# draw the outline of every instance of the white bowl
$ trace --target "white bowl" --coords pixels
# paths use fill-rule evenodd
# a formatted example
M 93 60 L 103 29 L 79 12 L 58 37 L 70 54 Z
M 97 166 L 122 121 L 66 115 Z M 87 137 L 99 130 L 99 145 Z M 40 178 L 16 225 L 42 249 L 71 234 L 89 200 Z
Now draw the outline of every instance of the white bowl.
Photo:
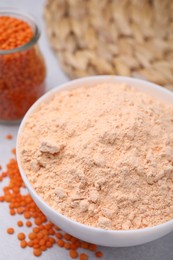
M 159 225 L 147 228 L 135 230 L 105 230 L 100 228 L 96 228 L 82 224 L 71 219 L 59 213 L 51 208 L 36 192 L 28 180 L 24 171 L 21 166 L 19 152 L 19 141 L 20 134 L 24 125 L 27 120 L 28 116 L 37 108 L 39 104 L 51 98 L 52 94 L 66 89 L 70 89 L 78 87 L 82 85 L 89 85 L 94 83 L 105 82 L 126 83 L 131 85 L 142 91 L 146 92 L 162 100 L 172 103 L 173 101 L 173 93 L 170 91 L 160 87 L 154 84 L 141 80 L 133 78 L 114 76 L 94 76 L 71 81 L 60 86 L 50 91 L 40 98 L 29 110 L 26 114 L 20 126 L 18 134 L 17 143 L 17 159 L 22 178 L 32 197 L 36 204 L 47 217 L 50 220 L 66 232 L 82 240 L 92 243 L 104 246 L 117 247 L 122 247 L 133 246 L 143 244 L 152 241 L 161 237 L 167 234 L 173 230 L 173 220 L 164 223 Z

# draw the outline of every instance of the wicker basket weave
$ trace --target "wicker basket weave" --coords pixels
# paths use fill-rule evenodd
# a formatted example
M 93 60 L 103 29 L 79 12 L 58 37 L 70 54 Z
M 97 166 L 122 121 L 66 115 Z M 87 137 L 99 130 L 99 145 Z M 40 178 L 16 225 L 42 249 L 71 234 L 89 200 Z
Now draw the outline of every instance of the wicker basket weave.
M 87 0 L 83 1 L 79 0 L 48 0 L 45 9 L 44 17 L 45 17 L 47 35 L 63 69 L 68 74 L 70 78 L 75 78 L 90 75 L 107 74 L 133 76 L 146 79 L 166 87 L 173 90 L 173 0 Z

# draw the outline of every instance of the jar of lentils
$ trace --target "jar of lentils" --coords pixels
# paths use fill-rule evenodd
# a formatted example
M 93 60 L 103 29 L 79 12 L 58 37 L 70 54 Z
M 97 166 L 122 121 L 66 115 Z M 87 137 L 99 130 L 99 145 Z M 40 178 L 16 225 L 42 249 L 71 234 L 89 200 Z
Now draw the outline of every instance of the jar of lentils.
M 40 35 L 40 31 L 33 18 L 25 14 L 23 14 L 17 11 L 0 10 L 0 122 L 13 123 L 19 122 L 33 103 L 45 92 L 45 85 L 46 69 L 44 59 L 39 49 L 38 42 Z

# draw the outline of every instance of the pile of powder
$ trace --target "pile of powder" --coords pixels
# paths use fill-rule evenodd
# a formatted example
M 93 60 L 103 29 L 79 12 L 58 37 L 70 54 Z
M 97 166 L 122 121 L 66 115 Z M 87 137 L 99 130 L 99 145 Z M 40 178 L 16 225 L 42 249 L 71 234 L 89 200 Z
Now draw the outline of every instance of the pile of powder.
M 104 83 L 89 87 L 82 87 L 56 93 L 46 102 L 41 104 L 28 118 L 22 130 L 19 142 L 19 151 L 21 162 L 29 180 L 38 194 L 55 210 L 79 222 L 96 227 L 107 229 L 125 230 L 142 228 L 157 225 L 173 218 L 173 105 L 158 100 L 130 86 L 122 84 Z

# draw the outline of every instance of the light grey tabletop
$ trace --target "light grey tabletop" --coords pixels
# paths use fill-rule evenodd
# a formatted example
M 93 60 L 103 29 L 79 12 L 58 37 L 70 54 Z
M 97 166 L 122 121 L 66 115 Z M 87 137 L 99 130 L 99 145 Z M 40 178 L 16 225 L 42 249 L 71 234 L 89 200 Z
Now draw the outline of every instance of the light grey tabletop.
M 50 48 L 45 35 L 42 17 L 43 13 L 44 0 L 0 0 L 0 8 L 8 7 L 20 9 L 35 16 L 42 31 L 42 35 L 40 41 L 40 46 L 46 61 L 48 74 L 47 75 L 47 89 L 52 88 L 68 80 L 61 69 L 53 53 Z M 158 240 L 141 246 L 126 248 L 100 248 L 104 253 L 103 260 L 169 260 L 173 260 L 173 232 L 168 235 Z M 21 249 L 15 235 L 13 236 L 6 235 L 6 229 L 10 226 L 16 227 L 16 220 L 20 218 L 17 216 L 11 217 L 8 212 L 8 205 L 0 203 L 0 260 L 12 260 L 37 259 L 32 254 L 30 248 L 25 249 Z M 18 126 L 4 126 L 0 125 L 0 164 L 5 166 L 11 156 L 11 150 L 15 145 L 16 137 L 18 129 Z M 66 251 L 55 246 L 43 254 L 39 259 L 42 260 L 64 260 L 70 259 Z M 5 137 L 8 134 L 13 134 L 14 138 L 13 140 L 6 140 Z M 0 183 L 0 196 L 1 194 L 1 190 L 4 184 Z M 91 254 L 91 260 L 96 258 Z M 24 229 L 27 233 L 27 228 Z

